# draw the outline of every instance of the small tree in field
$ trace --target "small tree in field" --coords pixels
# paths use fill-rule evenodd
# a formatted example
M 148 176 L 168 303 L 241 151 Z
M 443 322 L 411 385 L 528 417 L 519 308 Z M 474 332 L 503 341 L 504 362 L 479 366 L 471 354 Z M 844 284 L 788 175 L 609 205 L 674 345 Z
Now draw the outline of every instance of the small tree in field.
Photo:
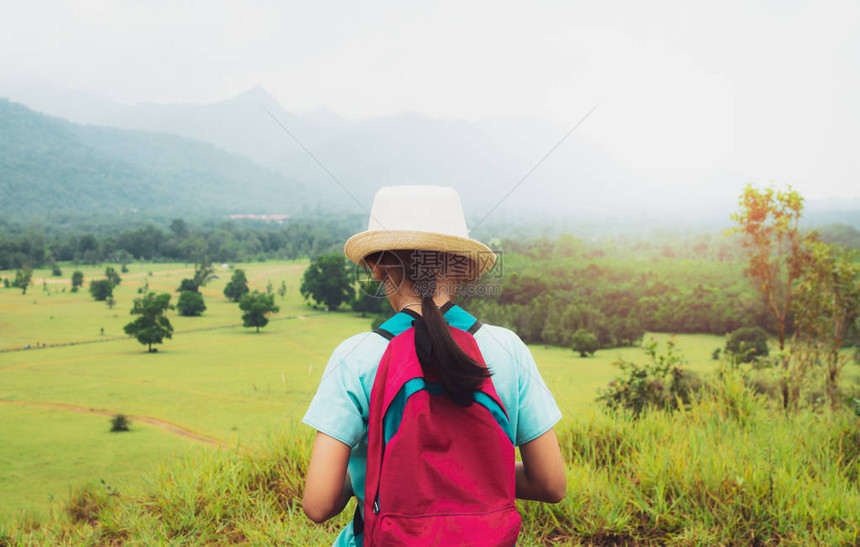
M 249 292 L 248 282 L 244 271 L 240 269 L 236 269 L 234 272 L 232 277 L 225 287 L 223 293 L 226 297 L 235 302 L 239 301 L 241 297 Z
M 199 286 L 193 279 L 185 278 L 182 279 L 179 287 L 176 292 L 190 292 L 199 293 Z
M 158 295 L 154 293 L 149 293 L 143 297 L 135 299 L 131 314 L 141 316 L 125 326 L 124 330 L 127 334 L 135 336 L 140 343 L 148 346 L 148 352 L 153 352 L 152 345 L 162 343 L 163 339 L 172 337 L 173 328 L 165 314 L 166 310 L 174 308 L 170 305 L 170 294 L 166 293 Z
M 578 329 L 573 335 L 571 339 L 571 346 L 574 351 L 579 352 L 580 357 L 586 357 L 593 354 L 600 347 L 596 336 L 585 329 Z
M 304 274 L 302 283 L 300 287 L 300 293 L 307 299 L 311 298 L 318 304 L 324 304 L 329 311 L 337 308 L 342 303 L 350 301 L 354 296 L 355 292 L 351 275 L 343 255 L 334 254 L 316 257 Z
M 365 317 L 369 314 L 374 315 L 379 315 L 384 313 L 388 308 L 388 301 L 386 297 L 381 283 L 375 280 L 370 282 L 365 283 L 352 302 L 351 307 L 353 311 L 361 313 L 361 317 Z
M 209 280 L 210 276 L 214 273 L 214 269 L 208 261 L 204 260 L 195 266 L 195 271 L 193 281 L 197 287 L 205 286 Z
M 71 292 L 78 292 L 79 288 L 83 285 L 84 278 L 84 274 L 80 271 L 74 271 L 71 280 L 71 286 L 72 284 Z
M 200 316 L 206 309 L 206 307 L 202 296 L 199 292 L 183 291 L 180 294 L 176 307 L 180 315 L 185 316 Z
M 244 295 L 240 298 L 239 305 L 240 309 L 245 312 L 242 317 L 244 327 L 256 327 L 258 333 L 261 327 L 265 327 L 268 323 L 268 314 L 279 312 L 279 307 L 274 304 L 274 294 L 261 293 L 257 290 L 252 293 Z
M 115 287 L 121 283 L 121 279 L 119 275 L 113 267 L 107 267 L 105 271 L 105 275 L 108 281 Z
M 96 301 L 104 301 L 113 296 L 113 288 L 114 286 L 110 280 L 106 279 L 92 281 L 90 284 L 90 293 Z
M 22 289 L 22 294 L 26 294 L 27 289 L 31 282 L 32 278 L 32 269 L 26 266 L 17 271 L 12 286 Z

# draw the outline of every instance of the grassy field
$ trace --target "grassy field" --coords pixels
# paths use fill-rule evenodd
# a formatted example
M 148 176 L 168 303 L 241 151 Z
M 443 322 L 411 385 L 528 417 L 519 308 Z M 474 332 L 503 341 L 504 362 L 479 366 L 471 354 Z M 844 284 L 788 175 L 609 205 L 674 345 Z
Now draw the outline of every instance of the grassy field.
M 193 266 L 177 264 L 131 264 L 115 294 L 115 308 L 93 301 L 87 290 L 89 280 L 102 277 L 104 267 L 82 269 L 87 283 L 77 295 L 68 291 L 73 266 L 63 265 L 64 278 L 51 278 L 46 270 L 34 271 L 34 284 L 24 296 L 19 289 L 0 289 L 0 439 L 0 523 L 27 512 L 46 517 L 59 500 L 81 485 L 107 483 L 122 491 L 138 488 L 150 473 L 191 453 L 205 459 L 219 444 L 254 448 L 270 436 L 287 436 L 302 416 L 333 348 L 346 337 L 368 329 L 370 320 L 347 312 L 325 313 L 309 308 L 297 292 L 306 261 L 244 264 L 252 289 L 264 290 L 269 281 L 276 289 L 283 281 L 287 288 L 286 298 L 276 298 L 281 311 L 261 333 L 241 327 L 239 307 L 221 295 L 231 270 L 218 267 L 216 278 L 202 290 L 208 308 L 203 317 L 189 318 L 168 314 L 176 332 L 155 354 L 147 354 L 144 347 L 124 335 L 121 327 L 132 319 L 128 312 L 140 288 L 174 293 L 182 278 L 192 276 Z M 617 359 L 642 360 L 640 348 L 605 350 L 590 358 L 579 358 L 572 350 L 536 345 L 531 349 L 569 424 L 592 414 L 597 389 L 606 385 L 618 372 L 610 365 Z M 694 370 L 705 372 L 715 366 L 710 353 L 725 343 L 721 337 L 702 335 L 677 336 L 676 345 Z M 109 433 L 108 414 L 123 413 L 133 417 L 131 433 Z

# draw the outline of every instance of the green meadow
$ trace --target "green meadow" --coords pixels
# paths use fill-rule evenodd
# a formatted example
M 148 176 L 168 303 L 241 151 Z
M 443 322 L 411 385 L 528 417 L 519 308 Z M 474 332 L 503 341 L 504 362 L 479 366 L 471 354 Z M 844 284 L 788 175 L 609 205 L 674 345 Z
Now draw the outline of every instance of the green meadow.
M 51 277 L 48 270 L 37 270 L 26 295 L 13 288 L 0 290 L 0 350 L 0 439 L 0 484 L 4 493 L 0 502 L 0 521 L 29 511 L 44 515 L 75 486 L 103 481 L 120 490 L 135 486 L 145 473 L 189 450 L 209 450 L 217 446 L 133 418 L 131 433 L 109 433 L 109 416 L 84 412 L 89 409 L 104 413 L 146 417 L 177 426 L 227 446 L 253 446 L 266 434 L 277 433 L 299 421 L 316 387 L 332 349 L 347 336 L 368 330 L 370 320 L 350 312 L 325 313 L 308 307 L 298 291 L 306 261 L 243 264 L 253 290 L 286 283 L 286 296 L 276 298 L 281 310 L 259 334 L 242 327 L 238 307 L 221 293 L 232 272 L 217 266 L 215 279 L 202 289 L 207 309 L 202 317 L 190 318 L 169 312 L 175 335 L 152 354 L 122 331 L 139 288 L 174 293 L 182 278 L 193 275 L 192 264 L 131 264 L 116 292 L 113 309 L 89 297 L 88 282 L 103 276 L 104 267 L 84 267 L 85 285 L 77 294 L 69 292 L 72 266 L 65 264 L 63 278 Z M 620 356 L 637 359 L 642 353 L 637 347 L 601 351 L 591 358 L 579 358 L 571 350 L 536 345 L 531 348 L 549 386 L 567 417 L 572 418 L 592 405 L 597 389 L 606 385 L 617 372 L 610 364 Z M 675 340 L 696 369 L 712 368 L 711 351 L 723 343 L 717 336 L 685 336 Z
M 315 526 L 300 513 L 300 494 L 313 432 L 299 423 L 334 347 L 348 336 L 368 330 L 371 320 L 347 311 L 328 313 L 309 308 L 297 291 L 307 260 L 242 264 L 253 290 L 286 284 L 286 296 L 276 298 L 281 310 L 260 333 L 241 327 L 239 307 L 222 296 L 231 269 L 218 267 L 215 278 L 202 291 L 208 308 L 202 317 L 188 318 L 169 312 L 175 335 L 151 354 L 121 331 L 140 289 L 174 294 L 182 278 L 193 275 L 192 264 L 132 264 L 116 291 L 114 308 L 93 300 L 86 289 L 90 280 L 102 277 L 105 266 L 82 268 L 87 282 L 78 294 L 69 293 L 72 266 L 65 264 L 62 280 L 38 269 L 26 296 L 18 289 L 0 289 L 0 538 L 16 544 L 214 543 L 237 542 L 316 544 L 328 542 L 348 520 L 350 510 L 323 526 Z M 568 468 L 569 495 L 557 506 L 521 502 L 524 524 L 521 544 L 708 543 L 849 543 L 860 539 L 860 495 L 857 485 L 860 440 L 849 418 L 803 412 L 791 418 L 778 417 L 731 374 L 686 412 L 646 414 L 639 422 L 605 413 L 594 402 L 597 392 L 616 376 L 615 360 L 643 361 L 641 348 L 604 349 L 585 359 L 565 348 L 532 345 L 531 351 L 566 417 L 558 429 Z M 710 356 L 726 340 L 712 335 L 678 335 L 673 341 L 692 369 L 704 375 L 721 365 Z M 110 433 L 109 417 L 119 412 L 132 417 L 131 432 Z M 858 384 L 858 367 L 847 368 L 845 383 Z M 671 337 L 656 333 L 659 342 Z

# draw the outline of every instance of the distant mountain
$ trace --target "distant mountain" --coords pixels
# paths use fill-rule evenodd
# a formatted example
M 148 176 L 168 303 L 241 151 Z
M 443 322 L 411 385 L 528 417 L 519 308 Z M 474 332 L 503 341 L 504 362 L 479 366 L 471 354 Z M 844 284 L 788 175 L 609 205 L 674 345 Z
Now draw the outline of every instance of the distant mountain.
M 285 110 L 260 86 L 230 99 L 212 104 L 121 104 L 41 84 L 0 81 L 0 96 L 6 95 L 42 111 L 81 123 L 164 132 L 207 142 L 279 172 L 314 189 L 308 200 L 323 207 L 358 211 L 369 208 L 375 191 L 381 186 L 396 184 L 443 184 L 457 188 L 473 221 L 491 212 L 495 218 L 542 218 L 607 220 L 607 215 L 636 213 L 646 219 L 670 211 L 675 215 L 699 218 L 704 211 L 724 219 L 735 202 L 737 192 L 724 193 L 725 174 L 709 172 L 704 181 L 701 173 L 645 172 L 623 163 L 576 131 L 522 183 L 508 199 L 502 200 L 571 129 L 536 119 L 501 119 L 476 123 L 438 119 L 414 113 L 352 121 L 329 114 L 296 115 Z M 282 128 L 281 124 L 312 154 L 313 158 Z M 690 199 L 690 193 L 703 192 L 703 199 Z M 738 188 L 742 187 L 737 175 L 729 175 Z M 337 179 L 336 183 L 316 160 Z
M 623 230 L 625 225 L 693 223 L 726 226 L 744 185 L 754 181 L 747 174 L 709 165 L 700 169 L 648 169 L 619 159 L 587 138 L 587 124 L 599 122 L 600 111 L 545 158 L 578 120 L 568 120 L 570 127 L 528 118 L 471 122 L 444 120 L 413 113 L 353 121 L 327 113 L 297 114 L 287 111 L 260 86 L 226 100 L 209 104 L 121 104 L 82 93 L 35 83 L 0 80 L 0 96 L 8 96 L 37 110 L 84 124 L 161 132 L 205 142 L 241 157 L 292 182 L 291 191 L 307 205 L 333 211 L 363 212 L 370 208 L 374 192 L 381 186 L 396 184 L 438 184 L 454 186 L 460 193 L 472 225 L 489 214 L 488 222 L 541 221 L 574 226 L 584 223 L 610 224 Z M 836 213 L 838 207 L 809 200 L 806 207 L 822 223 Z M 859 204 L 841 202 L 843 222 L 854 223 L 852 213 Z
M 21 105 L 0 98 L 0 212 L 5 216 L 36 213 L 48 216 L 60 212 L 88 213 L 145 211 L 151 213 L 214 215 L 229 213 L 295 213 L 311 204 L 306 197 L 311 194 L 304 186 L 276 172 L 261 167 L 245 158 L 227 152 L 212 145 L 161 133 L 81 125 L 37 113 Z

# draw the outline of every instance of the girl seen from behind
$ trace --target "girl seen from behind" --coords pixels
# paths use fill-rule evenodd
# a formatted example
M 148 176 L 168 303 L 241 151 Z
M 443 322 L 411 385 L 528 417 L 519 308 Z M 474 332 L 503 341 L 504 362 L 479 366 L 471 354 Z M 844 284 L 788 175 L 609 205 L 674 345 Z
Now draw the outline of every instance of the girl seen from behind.
M 491 268 L 496 258 L 488 247 L 469 238 L 459 197 L 453 189 L 429 186 L 384 187 L 376 194 L 367 230 L 351 237 L 344 249 L 349 259 L 368 268 L 382 285 L 396 314 L 374 331 L 350 337 L 336 348 L 325 370 L 317 392 L 303 420 L 317 430 L 302 505 L 309 518 L 320 523 L 340 513 L 354 494 L 359 500 L 352 524 L 342 531 L 334 545 L 443 544 L 514 545 L 521 524 L 513 497 L 557 503 L 565 494 L 564 467 L 553 427 L 562 416 L 526 345 L 510 330 L 482 323 L 452 301 L 463 281 L 474 279 Z M 515 462 L 514 446 L 519 447 L 522 462 Z

